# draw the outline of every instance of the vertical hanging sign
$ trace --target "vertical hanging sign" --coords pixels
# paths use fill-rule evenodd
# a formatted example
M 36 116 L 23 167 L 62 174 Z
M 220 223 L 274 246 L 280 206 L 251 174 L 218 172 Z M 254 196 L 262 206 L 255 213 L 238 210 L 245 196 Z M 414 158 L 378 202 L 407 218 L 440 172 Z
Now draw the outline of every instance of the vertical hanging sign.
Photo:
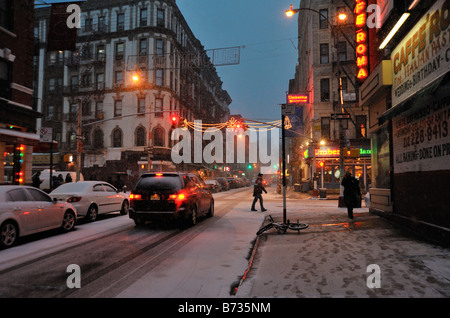
M 356 45 L 356 62 L 357 70 L 356 74 L 358 81 L 363 81 L 367 78 L 368 74 L 368 41 L 367 18 L 367 0 L 355 0 L 355 7 L 354 11 L 355 15 Z

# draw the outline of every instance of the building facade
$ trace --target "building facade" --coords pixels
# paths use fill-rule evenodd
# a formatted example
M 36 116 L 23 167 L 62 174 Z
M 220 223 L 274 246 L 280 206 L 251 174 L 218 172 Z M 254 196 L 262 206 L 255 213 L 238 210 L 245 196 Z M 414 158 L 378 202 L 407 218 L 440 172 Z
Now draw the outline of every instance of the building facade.
M 32 163 L 32 157 L 33 147 L 39 143 L 39 136 L 36 132 L 36 119 L 40 116 L 33 104 L 33 49 L 34 45 L 33 36 L 33 11 L 34 2 L 30 0 L 6 0 L 0 2 L 0 184 L 22 184 L 31 183 Z
M 369 108 L 370 123 L 369 128 L 372 136 L 373 186 L 370 190 L 371 199 L 370 210 L 398 221 L 420 232 L 441 242 L 450 242 L 450 206 L 445 196 L 450 186 L 449 179 L 450 170 L 448 122 L 450 107 L 450 62 L 449 19 L 450 1 L 440 0 L 404 1 L 385 1 L 380 20 L 381 24 L 379 29 L 369 31 L 378 35 L 370 42 L 371 60 L 371 73 L 360 88 L 361 106 Z M 404 21 L 390 41 L 380 49 L 381 44 L 394 27 L 399 21 Z
M 301 1 L 298 14 L 298 48 L 299 54 L 295 77 L 289 84 L 289 93 L 299 93 L 308 95 L 309 99 L 308 103 L 302 104 L 303 110 L 304 137 L 300 137 L 291 143 L 291 148 L 295 158 L 300 158 L 295 164 L 299 167 L 297 180 L 314 180 L 314 188 L 340 189 L 340 178 L 346 170 L 359 178 L 363 190 L 367 190 L 370 186 L 371 174 L 370 141 L 367 129 L 367 108 L 360 108 L 358 101 L 358 87 L 355 49 L 356 47 L 353 9 L 347 1 L 335 0 L 322 0 L 320 1 Z M 338 18 L 339 14 L 346 14 L 346 19 L 342 21 Z
M 122 174 L 132 183 L 142 171 L 176 169 L 171 160 L 170 154 L 172 145 L 171 134 L 173 128 L 171 117 L 185 118 L 190 121 L 201 120 L 207 123 L 228 120 L 231 97 L 222 88 L 222 83 L 204 48 L 191 31 L 174 1 L 136 1 L 114 0 L 106 2 L 89 2 L 81 4 L 81 27 L 78 31 L 76 51 L 46 51 L 47 30 L 50 11 L 48 7 L 36 11 L 35 35 L 40 39 L 39 53 L 36 59 L 38 108 L 45 114 L 38 126 L 53 127 L 54 138 L 58 143 L 63 161 L 79 156 L 80 166 L 85 178 L 106 178 Z M 60 162 L 60 166 L 66 165 L 69 170 L 75 166 L 77 159 L 72 162 Z

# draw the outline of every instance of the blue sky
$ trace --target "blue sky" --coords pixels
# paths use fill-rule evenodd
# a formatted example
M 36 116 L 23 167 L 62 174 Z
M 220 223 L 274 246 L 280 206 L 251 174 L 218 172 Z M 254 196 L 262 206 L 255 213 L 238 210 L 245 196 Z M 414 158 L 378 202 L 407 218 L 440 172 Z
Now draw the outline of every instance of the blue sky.
M 281 115 L 280 104 L 285 102 L 290 78 L 294 78 L 297 59 L 297 17 L 287 18 L 284 13 L 292 5 L 299 7 L 299 0 L 177 0 L 177 4 L 194 34 L 206 49 L 240 46 L 240 65 L 220 66 L 216 67 L 218 74 L 223 82 L 223 88 L 227 90 L 233 100 L 230 106 L 231 114 L 241 114 L 246 118 L 258 120 L 279 120 Z

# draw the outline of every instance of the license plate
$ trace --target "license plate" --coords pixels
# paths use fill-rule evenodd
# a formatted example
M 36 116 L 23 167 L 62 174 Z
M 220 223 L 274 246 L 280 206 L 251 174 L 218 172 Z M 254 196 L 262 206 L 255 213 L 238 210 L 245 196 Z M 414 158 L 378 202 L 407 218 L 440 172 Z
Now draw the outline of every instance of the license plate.
M 160 196 L 157 194 L 152 194 L 150 199 L 153 200 L 160 200 Z

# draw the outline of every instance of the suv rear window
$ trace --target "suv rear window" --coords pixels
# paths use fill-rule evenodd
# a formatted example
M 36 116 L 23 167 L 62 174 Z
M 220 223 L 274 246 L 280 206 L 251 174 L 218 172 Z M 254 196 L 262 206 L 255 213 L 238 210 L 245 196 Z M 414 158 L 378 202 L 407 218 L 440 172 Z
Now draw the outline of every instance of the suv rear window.
M 138 182 L 135 187 L 133 191 L 155 191 L 155 190 L 159 191 L 163 190 L 180 191 L 182 188 L 182 183 L 179 175 L 168 174 L 158 175 L 143 175 Z

